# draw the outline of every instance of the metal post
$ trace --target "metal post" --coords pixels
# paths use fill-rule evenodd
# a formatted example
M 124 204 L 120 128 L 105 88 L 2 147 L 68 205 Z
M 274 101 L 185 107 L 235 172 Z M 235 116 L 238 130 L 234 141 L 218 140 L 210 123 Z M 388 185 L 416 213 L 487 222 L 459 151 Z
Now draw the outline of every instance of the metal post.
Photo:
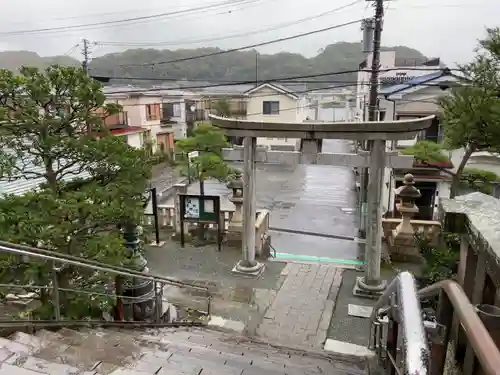
M 367 223 L 367 194 L 368 186 L 369 172 L 368 168 L 364 167 L 361 171 L 360 178 L 359 213 L 359 226 L 360 226 L 358 235 L 362 239 L 366 239 Z M 365 106 L 367 97 L 363 96 L 363 106 L 362 120 L 366 122 L 366 111 Z M 369 146 L 367 141 L 361 141 L 361 148 L 367 151 Z
M 160 287 L 163 285 L 156 281 L 154 282 L 155 300 L 155 313 L 156 323 L 160 323 L 161 319 L 162 302 L 161 298 L 161 294 L 159 290 L 159 285 Z
M 187 168 L 188 180 L 188 184 L 191 184 L 191 163 L 188 155 L 187 157 L 187 162 L 188 160 Z M 187 155 L 186 153 L 185 155 Z
M 160 245 L 159 230 L 158 210 L 157 199 L 157 191 L 156 187 L 152 188 L 150 192 L 151 192 L 152 206 L 154 218 L 155 231 L 156 245 Z
M 259 55 L 258 51 L 256 51 L 255 60 L 255 86 L 257 87 L 259 84 Z
M 61 319 L 60 309 L 59 280 L 59 270 L 61 270 L 57 267 L 55 262 L 53 262 L 52 265 L 52 280 L 53 294 L 53 298 L 54 316 L 56 321 L 60 321 Z

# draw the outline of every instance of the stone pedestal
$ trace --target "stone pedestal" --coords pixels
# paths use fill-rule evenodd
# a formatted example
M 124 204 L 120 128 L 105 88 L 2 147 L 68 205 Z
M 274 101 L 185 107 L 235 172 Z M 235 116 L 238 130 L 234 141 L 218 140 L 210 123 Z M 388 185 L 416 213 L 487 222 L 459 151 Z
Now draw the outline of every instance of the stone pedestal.
M 255 261 L 251 264 L 245 260 L 241 260 L 232 268 L 231 272 L 236 275 L 245 276 L 255 278 L 259 277 L 263 273 L 265 268 L 265 264 Z
M 415 233 L 410 221 L 414 214 L 418 212 L 418 208 L 414 205 L 411 207 L 404 207 L 400 204 L 396 205 L 398 211 L 402 214 L 402 222 L 393 230 L 389 239 L 389 243 L 391 258 L 394 261 L 420 261 L 421 259 L 420 251 L 415 242 Z
M 240 170 L 236 170 L 236 177 L 226 185 L 228 188 L 232 189 L 232 194 L 229 198 L 229 201 L 233 203 L 235 207 L 235 210 L 232 216 L 228 226 L 228 231 L 226 236 L 227 244 L 232 247 L 238 247 L 238 248 L 242 245 L 243 235 L 243 215 L 242 211 L 243 201 L 243 188 L 242 173 Z

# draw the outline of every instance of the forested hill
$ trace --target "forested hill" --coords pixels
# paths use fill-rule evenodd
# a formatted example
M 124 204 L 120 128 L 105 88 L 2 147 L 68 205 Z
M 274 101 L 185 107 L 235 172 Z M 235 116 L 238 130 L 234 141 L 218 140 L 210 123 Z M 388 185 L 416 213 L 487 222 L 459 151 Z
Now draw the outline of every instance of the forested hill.
M 126 65 L 147 64 L 153 62 L 168 61 L 217 52 L 219 48 L 201 48 L 199 49 L 163 50 L 153 49 L 133 49 L 118 53 L 107 54 L 93 59 L 90 64 L 91 74 L 121 77 L 146 77 L 194 80 L 254 80 L 256 73 L 256 51 L 239 51 L 174 63 L 155 65 L 154 69 L 150 66 L 139 66 L 127 67 Z M 356 70 L 365 57 L 359 43 L 340 42 L 326 46 L 317 56 L 309 58 L 293 53 L 259 54 L 258 59 L 258 69 L 259 79 L 263 80 L 281 77 L 298 76 L 337 71 Z M 0 53 L 0 67 L 14 70 L 23 65 L 43 67 L 53 64 L 72 65 L 80 64 L 77 60 L 66 56 L 42 57 L 33 52 L 25 51 L 7 51 Z M 403 46 L 385 47 L 385 49 L 395 49 L 399 65 L 413 65 L 426 60 L 425 56 L 417 50 Z M 355 74 L 338 76 L 339 81 L 355 81 Z

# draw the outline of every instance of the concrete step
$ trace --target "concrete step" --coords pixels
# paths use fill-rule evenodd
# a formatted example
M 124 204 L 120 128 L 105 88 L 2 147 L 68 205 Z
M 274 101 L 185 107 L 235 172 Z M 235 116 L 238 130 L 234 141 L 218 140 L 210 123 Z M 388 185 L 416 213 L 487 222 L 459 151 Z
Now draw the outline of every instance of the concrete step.
M 42 374 L 59 375 L 262 375 L 318 375 L 322 374 L 335 375 L 363 375 L 367 373 L 362 366 L 357 366 L 316 354 L 286 350 L 257 343 L 242 337 L 234 337 L 229 334 L 200 328 L 171 328 L 140 330 L 97 329 L 83 328 L 79 330 L 63 329 L 56 332 L 41 330 L 32 335 L 19 332 L 8 338 L 0 338 L 0 375 L 38 375 Z

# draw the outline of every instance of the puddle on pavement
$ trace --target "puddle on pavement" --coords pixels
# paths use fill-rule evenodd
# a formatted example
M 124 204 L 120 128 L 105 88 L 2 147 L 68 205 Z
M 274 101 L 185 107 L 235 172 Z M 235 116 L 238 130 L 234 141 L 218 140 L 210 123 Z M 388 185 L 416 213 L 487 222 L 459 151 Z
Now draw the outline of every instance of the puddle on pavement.
M 181 281 L 208 287 L 212 296 L 211 309 L 211 314 L 230 319 L 242 321 L 248 324 L 262 318 L 265 312 L 275 298 L 277 292 L 273 289 L 263 289 L 241 284 L 226 285 L 219 282 L 181 279 Z M 208 307 L 207 299 L 205 292 L 181 288 L 174 286 L 168 285 L 163 288 L 163 298 L 186 311 L 197 311 L 206 312 Z

